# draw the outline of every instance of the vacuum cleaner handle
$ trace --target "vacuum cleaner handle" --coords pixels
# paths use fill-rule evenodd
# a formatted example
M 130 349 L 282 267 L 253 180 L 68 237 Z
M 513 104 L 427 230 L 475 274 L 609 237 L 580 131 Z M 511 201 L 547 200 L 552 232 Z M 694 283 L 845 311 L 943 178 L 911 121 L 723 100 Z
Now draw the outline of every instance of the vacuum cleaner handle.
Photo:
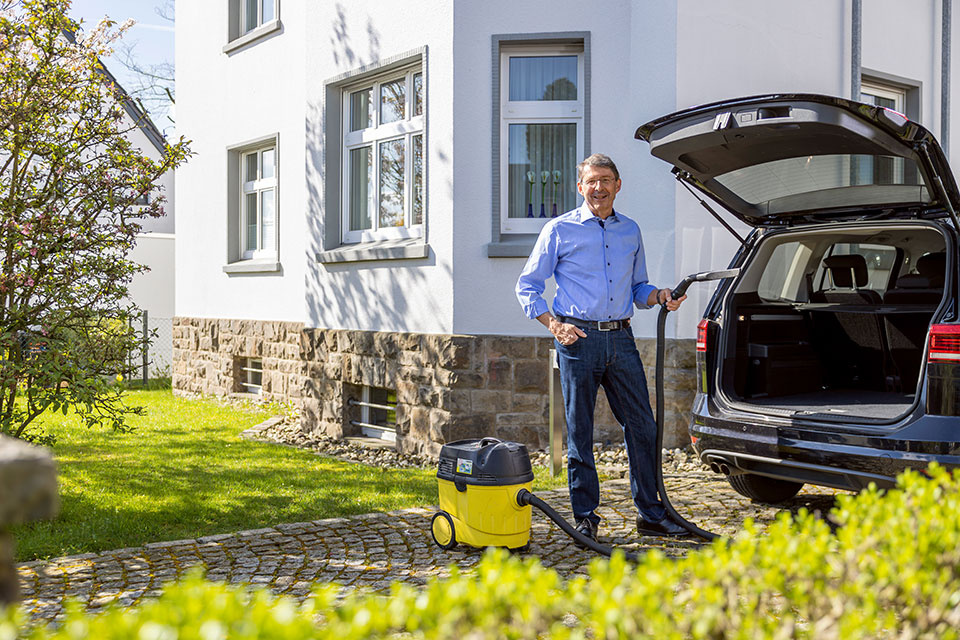
M 683 296 L 690 285 L 694 282 L 717 280 L 729 278 L 737 276 L 740 272 L 739 268 L 725 270 L 704 272 L 689 275 L 680 282 L 672 291 L 672 298 L 675 300 Z

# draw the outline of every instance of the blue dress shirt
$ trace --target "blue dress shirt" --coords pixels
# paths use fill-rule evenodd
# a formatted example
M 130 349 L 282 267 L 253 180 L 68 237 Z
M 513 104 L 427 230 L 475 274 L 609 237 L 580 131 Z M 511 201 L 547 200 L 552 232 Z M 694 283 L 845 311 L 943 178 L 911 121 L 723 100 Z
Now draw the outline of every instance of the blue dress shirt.
M 546 281 L 553 275 L 558 289 L 553 302 L 553 315 L 596 321 L 625 319 L 632 316 L 634 303 L 638 308 L 648 308 L 648 296 L 657 289 L 648 282 L 644 249 L 640 229 L 636 222 L 615 211 L 604 222 L 584 205 L 551 220 L 542 228 L 533 250 L 517 282 L 516 293 L 526 315 L 532 319 L 548 311 L 548 305 L 542 296 Z

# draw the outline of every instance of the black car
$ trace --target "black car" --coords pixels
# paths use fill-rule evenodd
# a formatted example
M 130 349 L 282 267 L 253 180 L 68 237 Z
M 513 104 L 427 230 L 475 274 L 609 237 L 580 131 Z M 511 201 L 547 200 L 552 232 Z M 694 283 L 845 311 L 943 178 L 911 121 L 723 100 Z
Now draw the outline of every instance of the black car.
M 780 94 L 729 100 L 681 111 L 640 126 L 635 136 L 649 142 L 652 154 L 671 164 L 675 175 L 720 219 L 710 200 L 753 228 L 730 263 L 740 274 L 719 284 L 697 329 L 697 390 L 690 433 L 696 452 L 713 470 L 725 474 L 737 492 L 759 501 L 778 502 L 794 496 L 805 483 L 859 491 L 870 483 L 892 487 L 895 476 L 906 468 L 923 469 L 933 460 L 947 467 L 960 466 L 960 330 L 957 283 L 960 192 L 939 144 L 930 132 L 896 111 L 839 98 L 804 94 Z

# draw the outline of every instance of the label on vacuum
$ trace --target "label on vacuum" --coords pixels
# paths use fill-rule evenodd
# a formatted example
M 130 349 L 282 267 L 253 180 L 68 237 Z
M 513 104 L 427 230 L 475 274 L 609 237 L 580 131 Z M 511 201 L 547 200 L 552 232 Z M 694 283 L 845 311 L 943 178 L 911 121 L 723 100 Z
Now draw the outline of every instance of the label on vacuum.
M 466 474 L 472 474 L 473 461 L 472 460 L 457 458 L 457 473 Z

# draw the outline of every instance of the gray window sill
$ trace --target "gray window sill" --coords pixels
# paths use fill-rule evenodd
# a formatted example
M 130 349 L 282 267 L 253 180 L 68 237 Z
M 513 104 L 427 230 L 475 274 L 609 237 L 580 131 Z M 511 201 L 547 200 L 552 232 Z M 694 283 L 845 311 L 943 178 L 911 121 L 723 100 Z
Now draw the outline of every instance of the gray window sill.
M 269 34 L 280 30 L 282 25 L 278 17 L 275 19 L 263 24 L 248 32 L 232 40 L 223 46 L 223 52 L 228 54 L 249 44 Z
M 258 259 L 254 260 L 245 260 L 232 263 L 223 266 L 223 272 L 230 274 L 239 273 L 248 273 L 279 272 L 281 269 L 281 264 L 276 259 Z
M 486 246 L 488 258 L 527 258 L 531 253 L 536 241 L 537 236 L 533 234 L 518 234 L 517 238 L 503 238 L 499 241 L 491 242 Z
M 316 258 L 320 263 L 329 264 L 369 261 L 413 259 L 421 259 L 429 256 L 429 245 L 419 238 L 411 239 L 386 241 L 344 245 L 331 250 L 324 251 L 317 253 Z

